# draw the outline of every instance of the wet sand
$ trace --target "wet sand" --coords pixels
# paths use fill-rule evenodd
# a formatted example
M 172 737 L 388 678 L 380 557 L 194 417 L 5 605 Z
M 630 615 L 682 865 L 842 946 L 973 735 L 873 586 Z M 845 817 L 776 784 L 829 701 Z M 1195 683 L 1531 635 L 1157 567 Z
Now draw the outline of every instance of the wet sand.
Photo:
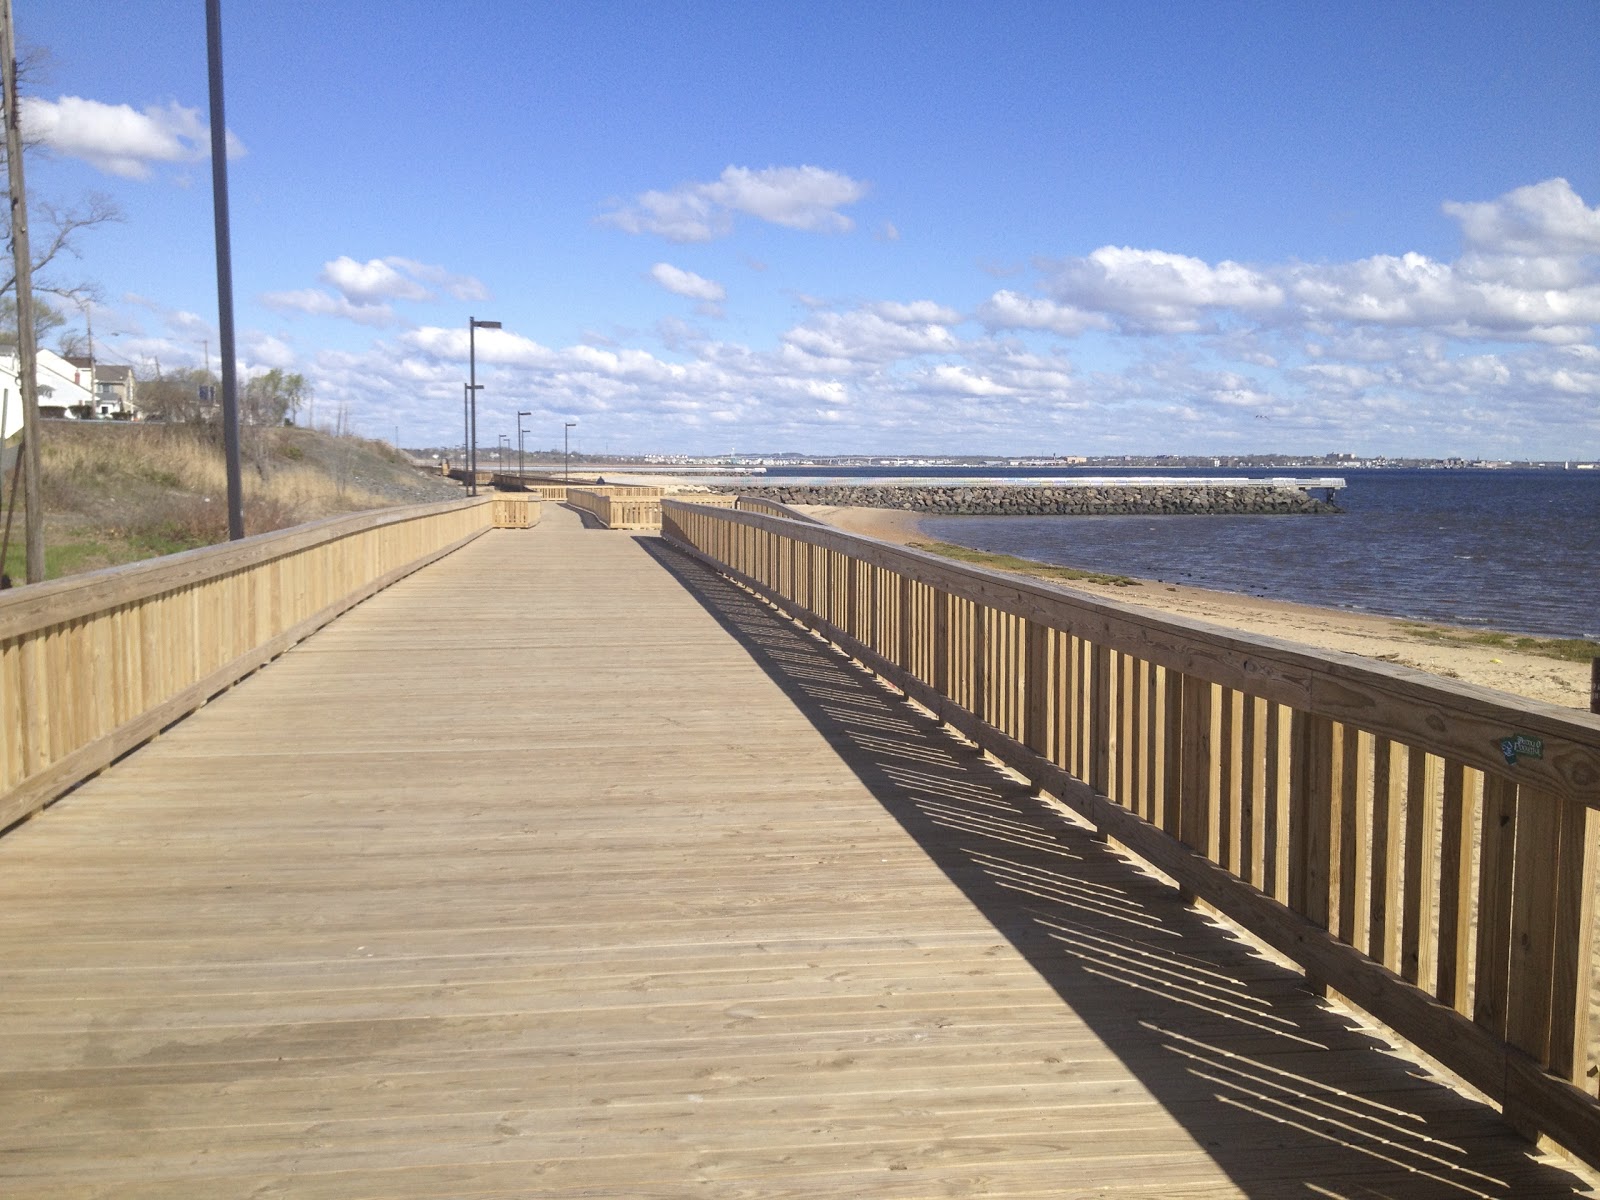
M 1395 663 L 1544 702 L 1588 711 L 1590 663 L 1562 661 L 1503 647 L 1428 641 L 1406 627 L 1416 622 L 1144 580 L 1134 588 L 1075 581 L 1070 587 L 1083 593 L 1325 649 L 1335 650 Z M 899 544 L 936 540 L 920 532 L 916 514 L 897 510 L 797 506 L 816 518 L 843 530 Z

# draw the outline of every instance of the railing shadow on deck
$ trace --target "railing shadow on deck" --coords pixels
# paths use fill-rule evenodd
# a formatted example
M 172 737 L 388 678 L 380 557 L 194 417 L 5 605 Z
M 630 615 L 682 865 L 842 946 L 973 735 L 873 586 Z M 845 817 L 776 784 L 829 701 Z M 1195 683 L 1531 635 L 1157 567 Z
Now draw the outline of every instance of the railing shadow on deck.
M 638 541 L 739 644 L 821 733 L 903 829 L 1238 1186 L 1248 1196 L 1529 1197 L 1591 1194 L 1581 1177 L 1536 1158 L 1489 1107 L 1456 1092 L 1306 990 L 1302 973 L 1266 959 L 1229 930 L 1182 903 L 1176 890 L 1117 852 L 843 655 L 701 563 L 652 537 Z

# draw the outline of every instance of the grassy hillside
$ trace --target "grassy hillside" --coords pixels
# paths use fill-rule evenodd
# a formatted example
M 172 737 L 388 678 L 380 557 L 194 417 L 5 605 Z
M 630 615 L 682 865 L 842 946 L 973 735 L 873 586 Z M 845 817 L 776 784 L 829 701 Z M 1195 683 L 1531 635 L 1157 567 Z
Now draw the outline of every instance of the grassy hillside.
M 41 442 L 47 572 L 51 578 L 221 542 L 227 539 L 226 471 L 219 432 L 208 428 L 180 425 L 46 421 Z M 242 452 L 246 534 L 265 532 L 340 513 L 460 497 L 460 485 L 418 469 L 385 443 L 285 427 L 245 430 Z M 4 569 L 18 583 L 24 578 L 23 517 L 20 498 Z M 0 498 L 0 519 L 9 496 L 12 473 L 6 472 L 7 495 Z

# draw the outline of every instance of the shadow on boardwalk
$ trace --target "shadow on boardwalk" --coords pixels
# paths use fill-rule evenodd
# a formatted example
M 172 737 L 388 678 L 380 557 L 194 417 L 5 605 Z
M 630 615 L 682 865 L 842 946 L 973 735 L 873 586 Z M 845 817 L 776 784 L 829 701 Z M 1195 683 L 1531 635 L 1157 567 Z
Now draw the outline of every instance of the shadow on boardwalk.
M 655 538 L 641 543 L 720 623 L 794 702 L 901 826 L 1247 1196 L 1402 1197 L 1548 1197 L 1592 1194 L 1580 1177 L 1540 1160 L 1486 1107 L 1456 1093 L 1304 989 L 1301 976 L 1260 956 L 1233 934 L 1179 901 L 1175 890 L 1145 873 L 841 655 L 738 587 Z

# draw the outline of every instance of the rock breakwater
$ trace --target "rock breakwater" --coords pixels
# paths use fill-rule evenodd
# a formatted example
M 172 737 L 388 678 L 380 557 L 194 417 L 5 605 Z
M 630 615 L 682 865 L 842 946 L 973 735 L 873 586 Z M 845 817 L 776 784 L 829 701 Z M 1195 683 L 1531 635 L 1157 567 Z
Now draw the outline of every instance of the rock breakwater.
M 1209 484 L 1197 485 L 1077 486 L 853 485 L 740 486 L 727 491 L 788 504 L 883 508 L 942 515 L 1276 515 L 1337 513 L 1341 511 L 1333 501 L 1314 498 L 1306 489 L 1292 486 L 1233 486 Z

